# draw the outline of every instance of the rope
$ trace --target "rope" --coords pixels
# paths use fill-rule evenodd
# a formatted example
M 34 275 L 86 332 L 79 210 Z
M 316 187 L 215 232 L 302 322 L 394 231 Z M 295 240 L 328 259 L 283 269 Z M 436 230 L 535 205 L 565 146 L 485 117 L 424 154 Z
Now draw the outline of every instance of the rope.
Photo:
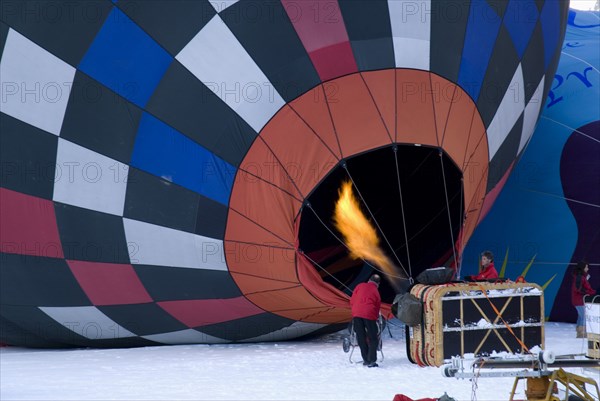
M 462 256 L 465 248 L 464 244 L 465 212 L 465 205 L 463 204 L 464 200 L 464 176 L 461 180 L 460 203 L 463 207 L 461 209 L 460 221 L 462 222 L 462 226 L 460 232 L 460 239 L 459 239 L 461 250 L 459 260 L 460 261 L 456 261 L 456 276 L 457 278 L 461 277 L 460 273 L 461 273 L 463 259 Z
M 486 298 L 490 304 L 497 316 L 502 322 L 508 330 L 513 336 L 517 341 L 522 348 L 527 354 L 531 354 L 531 352 L 528 348 L 514 332 L 510 326 L 506 322 L 503 318 L 500 312 L 490 299 L 487 294 L 486 290 L 479 284 L 478 285 L 478 286 L 481 290 L 483 294 Z
M 399 169 L 399 165 L 398 161 L 397 150 L 398 150 L 397 145 L 394 145 L 393 148 L 394 155 L 396 168 L 397 177 L 399 192 L 400 202 L 402 217 L 404 233 L 405 237 L 406 249 L 408 262 L 409 272 L 408 276 L 412 278 L 412 271 L 411 260 L 409 250 L 409 244 L 406 224 L 405 213 L 403 203 L 403 199 L 401 183 Z
M 477 401 L 477 394 L 476 394 L 478 387 L 478 378 L 480 377 L 480 373 L 481 369 L 485 363 L 485 360 L 483 363 L 479 365 L 476 374 L 474 371 L 474 376 L 472 380 L 471 381 L 472 384 L 471 389 L 471 401 Z
M 457 260 L 455 243 L 453 234 L 452 229 L 452 222 L 449 203 L 447 187 L 445 174 L 443 162 L 443 154 L 441 148 L 438 153 L 439 155 L 441 168 L 442 172 L 444 187 L 445 196 L 447 212 L 448 212 L 449 224 L 451 240 L 453 254 L 455 262 Z
M 328 230 L 331 235 L 347 249 L 350 251 L 350 249 L 345 242 L 334 233 L 329 227 L 320 217 L 313 208 L 311 204 L 307 202 L 306 205 L 314 214 L 321 224 Z M 378 272 L 384 275 L 390 276 L 396 279 L 402 279 L 406 280 L 406 278 L 402 276 L 394 275 L 388 273 L 381 270 L 377 267 L 372 264 L 368 261 L 362 258 L 360 258 L 363 262 Z
M 415 233 L 409 238 L 409 242 L 416 238 L 417 237 L 436 220 L 437 217 L 443 212 L 444 208 L 442 207 L 438 212 L 434 214 L 426 224 L 422 225 L 422 227 Z M 398 247 L 398 249 L 402 248 L 404 245 Z M 452 201 L 454 198 L 453 196 Z
M 368 206 L 359 189 L 358 188 L 349 171 L 346 163 L 344 162 L 342 165 L 351 181 L 358 194 L 366 208 L 373 220 L 379 231 L 389 247 L 400 266 L 406 275 L 409 276 L 407 272 L 396 253 L 395 253 L 394 249 L 391 245 L 385 234 L 382 230 L 374 215 Z

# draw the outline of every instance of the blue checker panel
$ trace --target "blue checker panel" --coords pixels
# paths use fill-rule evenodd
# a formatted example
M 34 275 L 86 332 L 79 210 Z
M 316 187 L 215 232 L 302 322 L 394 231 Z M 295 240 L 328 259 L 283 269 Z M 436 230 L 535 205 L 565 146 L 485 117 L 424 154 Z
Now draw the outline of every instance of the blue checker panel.
M 504 24 L 508 31 L 519 57 L 522 58 L 538 20 L 539 15 L 536 4 L 531 0 L 511 0 L 508 5 L 504 18 Z
M 78 68 L 125 98 L 139 106 L 144 107 L 169 66 L 173 60 L 171 56 L 129 18 L 117 8 L 113 9 L 82 60 Z
M 560 31 L 560 11 L 558 2 L 556 1 L 548 1 L 545 3 L 540 16 L 544 41 L 544 68 L 547 69 L 552 59 L 555 50 L 558 44 Z
M 458 82 L 461 87 L 469 94 L 474 101 L 477 101 L 493 49 L 495 48 L 495 42 L 498 34 L 502 19 L 490 8 L 485 0 L 472 0 L 469 18 L 462 56 Z
M 227 206 L 228 204 L 236 169 L 232 166 L 187 137 L 149 114 L 144 112 L 137 134 L 131 165 L 167 180 L 187 188 Z

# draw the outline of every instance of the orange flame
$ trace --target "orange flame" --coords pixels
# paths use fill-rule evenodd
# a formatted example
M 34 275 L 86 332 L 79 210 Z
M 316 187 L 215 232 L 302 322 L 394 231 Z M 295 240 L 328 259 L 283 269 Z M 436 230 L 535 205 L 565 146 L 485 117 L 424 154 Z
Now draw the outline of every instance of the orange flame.
M 379 245 L 380 242 L 375 229 L 370 222 L 361 211 L 359 204 L 352 191 L 352 183 L 348 181 L 343 183 L 339 191 L 339 198 L 335 206 L 335 210 L 333 220 L 336 227 L 342 234 L 347 245 L 350 250 L 350 256 L 354 259 L 364 259 L 371 262 L 383 270 L 390 277 L 398 276 L 399 269 L 395 265 L 382 250 Z

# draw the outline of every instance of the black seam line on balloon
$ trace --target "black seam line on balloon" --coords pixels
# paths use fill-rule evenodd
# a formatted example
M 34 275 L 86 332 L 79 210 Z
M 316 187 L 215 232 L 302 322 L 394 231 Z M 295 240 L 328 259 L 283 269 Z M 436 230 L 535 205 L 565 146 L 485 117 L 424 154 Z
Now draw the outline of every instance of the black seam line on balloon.
M 356 190 L 363 203 L 367 209 L 374 222 L 394 256 L 406 275 L 408 275 L 408 273 L 397 255 L 393 247 L 389 241 L 387 237 L 381 228 L 375 216 L 370 209 L 361 193 L 351 175 L 347 166 L 348 165 L 343 165 L 344 169 L 345 169 L 348 176 L 352 182 L 353 186 Z
M 322 310 L 318 310 L 313 313 L 309 314 L 304 317 L 304 319 L 309 319 L 320 315 L 324 313 L 327 313 L 335 309 L 336 308 L 330 307 L 325 308 L 327 309 Z
M 442 147 L 443 148 L 445 140 L 445 136 L 447 131 L 448 126 L 449 118 L 452 113 L 453 108 L 455 99 L 456 93 L 458 89 L 455 85 L 454 88 L 450 104 L 444 125 L 440 147 Z M 432 90 L 432 103 L 433 101 L 433 88 Z M 434 118 L 436 114 L 437 114 L 434 110 Z M 430 76 L 430 85 L 431 83 L 431 74 Z M 434 109 L 435 111 L 435 106 Z
M 459 277 L 462 269 L 462 256 L 466 245 L 464 244 L 465 224 L 466 220 L 465 219 L 467 209 L 467 205 L 465 203 L 464 193 L 465 187 L 465 177 L 468 172 L 467 170 L 468 166 L 468 161 L 470 161 L 479 145 L 479 142 L 467 160 L 467 155 L 469 148 L 469 146 L 473 132 L 473 125 L 475 120 L 475 116 L 478 115 L 477 107 L 472 101 L 473 108 L 467 139 L 463 156 L 462 167 L 461 197 L 460 203 L 462 206 L 462 211 L 460 217 L 460 236 L 459 240 L 460 245 L 459 260 L 455 262 L 457 277 Z M 481 136 L 478 140 L 481 141 Z
M 393 69 L 394 73 L 394 134 L 395 132 L 394 138 L 394 142 L 397 143 L 398 139 L 398 98 L 397 100 L 398 94 L 398 81 L 397 83 L 398 77 L 398 71 L 397 69 Z
M 457 89 L 456 85 L 454 88 L 453 93 L 445 120 L 442 134 L 441 143 L 439 139 L 437 121 L 437 112 L 433 95 L 432 74 L 428 74 L 433 112 L 436 137 L 438 141 L 440 166 L 442 171 L 442 175 L 444 188 L 444 192 L 446 203 L 446 207 L 448 215 L 451 245 L 455 262 L 457 260 L 456 253 L 456 246 L 452 229 L 452 221 L 449 203 L 447 185 L 443 160 L 443 153 L 444 155 L 443 145 L 448 124 L 449 118 L 451 114 Z
M 363 72 L 359 72 L 359 74 L 364 85 L 368 92 L 373 104 L 375 107 L 382 123 L 385 129 L 391 144 L 395 143 L 390 134 L 389 129 L 386 124 L 380 109 L 379 108 L 371 91 L 363 75 Z
M 479 147 L 486 136 L 487 132 L 487 128 L 483 125 L 483 131 L 481 135 L 480 135 L 476 145 L 473 149 L 473 151 L 468 156 L 468 158 L 465 154 L 465 161 L 468 160 L 466 159 L 471 160 Z M 479 115 L 477 107 L 475 103 L 472 104 L 474 105 L 473 120 L 471 121 L 474 121 L 475 117 L 475 115 Z M 489 157 L 489 148 L 487 154 Z M 471 101 L 473 101 L 472 97 L 471 99 L 470 97 Z M 470 132 L 469 135 L 470 137 Z
M 307 307 L 293 308 L 269 309 L 269 312 L 280 312 L 299 311 L 303 311 L 320 310 L 321 312 L 325 312 L 332 309 L 336 309 L 326 305 L 322 305 L 320 306 Z M 299 288 L 305 288 L 300 286 Z
M 260 246 L 258 247 L 272 248 L 284 250 L 288 250 L 295 251 L 297 250 L 293 247 L 288 247 L 282 246 L 270 245 L 262 244 L 253 242 L 236 240 L 226 239 L 228 240 L 223 240 L 223 241 L 242 244 Z
M 341 160 L 327 144 L 324 140 L 316 131 L 298 112 L 293 106 L 290 102 L 289 104 L 287 104 L 290 108 L 299 118 L 311 131 L 328 150 L 338 162 Z
M 408 273 L 410 278 L 412 278 L 412 270 L 410 254 L 409 249 L 409 244 L 406 223 L 404 207 L 400 175 L 399 170 L 399 165 L 398 161 L 397 150 L 392 153 L 394 153 L 395 164 L 396 166 L 397 179 L 399 194 L 403 227 L 408 262 L 408 266 L 409 270 Z
M 455 260 L 456 271 L 459 273 L 462 267 L 462 257 L 465 247 L 464 241 L 465 215 L 465 209 L 464 200 L 465 202 L 464 193 L 464 176 L 461 180 L 460 200 L 459 204 L 463 206 L 459 215 L 460 229 L 459 234 L 460 236 L 458 240 L 460 245 L 459 260 Z M 459 277 L 459 274 L 456 276 Z
M 473 103 L 473 112 L 472 112 L 470 124 L 464 151 L 463 156 L 462 164 L 463 178 L 464 176 L 467 160 L 467 154 L 472 133 L 473 129 L 473 126 L 477 109 Z
M 266 277 L 255 274 L 245 273 L 243 272 L 231 271 L 232 274 L 241 275 L 249 277 L 258 278 L 265 280 L 289 284 L 295 284 L 294 287 L 300 286 L 297 281 L 281 280 L 282 279 L 266 278 Z
M 444 187 L 444 191 L 446 203 L 446 208 L 448 216 L 449 223 L 449 227 L 451 243 L 452 250 L 453 252 L 454 260 L 457 260 L 456 251 L 456 243 L 454 238 L 452 222 L 451 214 L 450 209 L 450 201 L 449 203 L 447 184 L 445 173 L 444 164 L 443 157 L 444 159 L 444 154 L 441 149 L 439 152 L 440 168 L 441 166 Z
M 483 194 L 480 200 L 473 197 L 471 202 L 468 206 L 468 209 L 465 210 L 465 217 L 472 211 L 471 206 L 474 201 L 477 205 L 477 202 L 481 201 L 481 206 L 478 208 L 476 216 L 472 216 L 475 218 L 474 222 L 478 222 L 480 218 L 483 211 L 483 204 L 485 200 L 486 195 L 486 188 L 482 189 Z M 481 187 L 485 180 L 486 184 L 488 179 L 486 179 L 489 168 L 489 162 L 484 170 L 484 174 L 482 174 L 481 178 L 479 183 L 475 189 L 474 193 L 476 194 Z M 458 279 L 460 276 L 460 271 L 457 271 Z
M 483 195 L 481 199 L 482 205 L 483 207 L 483 201 L 484 201 L 487 194 L 487 184 L 489 184 L 487 177 L 488 177 L 489 171 L 489 162 L 488 164 L 484 170 L 484 174 L 481 175 L 480 181 L 476 188 L 476 192 L 481 188 Z M 482 211 L 480 207 L 479 212 L 480 215 Z
M 285 189 L 280 187 L 273 183 L 267 180 L 248 171 L 241 166 L 239 166 L 237 171 L 241 171 L 271 186 L 280 190 L 294 199 L 301 203 L 304 201 L 295 195 Z
M 432 105 L 433 122 L 434 126 L 434 130 L 436 139 L 437 147 L 441 149 L 441 144 L 440 144 L 438 128 L 437 124 L 436 111 L 435 105 L 433 97 L 432 82 L 431 74 L 428 74 L 428 75 L 430 94 Z
M 271 309 L 268 311 L 272 313 L 291 312 L 296 311 L 300 312 L 303 311 L 311 311 L 316 309 L 317 311 L 313 313 L 308 314 L 302 317 L 302 319 L 306 319 L 312 316 L 327 312 L 334 309 L 334 308 L 326 306 L 319 306 L 321 307 L 303 308 L 295 308 L 275 309 Z M 299 320 L 300 323 L 303 320 Z
M 302 284 L 296 283 L 297 284 L 286 287 L 283 287 L 275 289 L 270 289 L 258 291 L 250 292 L 244 292 L 244 296 L 252 295 L 256 295 L 272 293 L 282 291 L 287 291 L 293 289 L 299 288 L 303 288 Z
M 342 151 L 341 145 L 340 143 L 336 125 L 330 108 L 329 102 L 326 91 L 324 85 L 326 83 L 321 83 L 320 86 L 323 92 L 323 97 L 324 95 L 325 102 L 329 116 L 333 129 L 336 140 L 339 150 L 341 159 L 344 159 L 344 154 Z
M 480 145 L 482 144 L 482 142 L 486 137 L 487 133 L 487 129 L 484 128 L 484 129 L 481 136 L 480 136 L 476 145 L 474 148 L 472 153 L 468 156 L 468 160 L 472 159 Z M 486 156 L 489 156 L 489 145 L 488 147 L 488 152 L 486 152 Z M 487 140 L 486 143 L 487 145 Z M 488 162 L 489 164 L 489 159 Z
M 304 198 L 304 195 L 297 185 L 296 183 L 287 170 L 287 169 L 273 150 L 269 145 L 265 139 L 260 135 L 258 137 L 264 144 L 280 166 L 285 173 L 288 179 L 292 184 L 300 196 Z M 276 187 L 283 190 L 284 189 L 274 184 Z
M 294 247 L 294 245 L 285 240 L 278 235 L 272 231 L 266 228 L 260 224 L 238 211 L 234 208 L 230 206 L 230 210 L 231 210 L 252 223 L 261 228 L 265 231 L 269 233 L 279 239 L 283 242 L 291 246 L 292 247 Z
M 487 175 L 489 170 L 489 163 L 484 169 L 484 171 L 475 189 L 474 193 L 476 194 L 479 189 L 482 188 L 482 184 L 486 184 L 487 187 L 487 179 L 484 178 L 488 176 Z M 477 203 L 477 199 L 473 198 L 467 208 L 465 213 L 467 214 L 473 211 L 474 209 L 470 208 L 473 203 L 473 202 Z M 483 195 L 481 199 L 482 203 L 487 195 L 486 191 L 485 187 L 481 190 L 483 191 Z M 481 214 L 481 208 L 479 208 L 479 213 L 477 217 Z
M 308 208 L 313 212 L 315 216 L 319 221 L 329 232 L 335 239 L 339 242 L 349 251 L 351 251 L 347 244 L 339 237 L 335 234 L 331 228 L 327 225 L 325 223 L 312 207 L 312 204 L 307 204 Z M 369 265 L 373 269 L 381 272 L 377 267 L 373 265 L 368 261 L 366 259 L 360 258 L 365 264 Z M 318 265 L 317 263 L 305 253 L 303 253 L 310 261 Z M 395 278 L 405 279 L 406 278 L 401 276 L 389 275 Z M 319 268 L 323 268 L 319 266 Z

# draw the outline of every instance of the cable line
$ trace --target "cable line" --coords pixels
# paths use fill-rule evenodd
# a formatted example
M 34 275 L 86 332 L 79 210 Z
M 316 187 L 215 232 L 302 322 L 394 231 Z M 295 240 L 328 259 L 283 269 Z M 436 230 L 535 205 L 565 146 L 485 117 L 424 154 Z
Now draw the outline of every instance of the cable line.
M 404 272 L 406 276 L 410 277 L 408 273 L 395 252 L 387 237 L 381 228 L 377 220 L 367 204 L 365 200 L 352 177 L 349 171 L 346 163 L 345 162 L 341 165 L 346 171 L 346 172 L 363 203 L 371 216 L 373 220 L 379 231 L 389 247 L 400 266 Z
M 444 189 L 446 204 L 448 215 L 450 232 L 453 255 L 455 261 L 457 260 L 455 243 L 453 233 L 452 227 L 452 223 L 450 209 L 448 196 L 446 180 L 443 162 L 443 153 L 441 149 L 439 149 L 439 155 L 442 172 L 443 181 L 444 185 Z
M 396 169 L 398 185 L 400 201 L 401 211 L 402 215 L 403 227 L 405 239 L 406 249 L 408 262 L 409 272 L 409 277 L 412 278 L 412 269 L 409 248 L 408 236 L 406 224 L 405 214 L 403 202 L 403 198 L 399 168 L 397 152 L 398 149 L 396 144 L 393 147 Z
M 311 204 L 307 202 L 306 205 L 314 214 L 321 224 L 328 230 L 331 235 L 347 249 L 351 252 L 351 250 L 343 240 L 338 236 L 333 231 L 319 216 L 314 209 Z M 392 277 L 396 279 L 407 279 L 403 276 L 394 275 L 383 271 L 366 260 L 362 258 L 360 258 L 363 262 L 378 272 L 384 275 Z

